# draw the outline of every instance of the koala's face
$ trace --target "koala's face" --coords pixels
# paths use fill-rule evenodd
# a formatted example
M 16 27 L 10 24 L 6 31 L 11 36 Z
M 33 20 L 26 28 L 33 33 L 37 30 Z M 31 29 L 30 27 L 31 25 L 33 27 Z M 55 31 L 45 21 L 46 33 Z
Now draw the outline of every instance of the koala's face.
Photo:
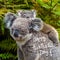
M 12 37 L 16 40 L 25 40 L 27 37 L 28 36 L 30 35 L 29 30 L 29 23 L 32 21 L 29 21 L 25 18 L 17 18 L 13 23 L 10 29 L 10 33 Z
M 31 37 L 33 32 L 39 32 L 43 28 L 43 23 L 41 19 L 35 18 L 33 20 L 32 19 L 30 20 L 25 18 L 21 18 L 21 17 L 18 18 L 18 17 L 15 16 L 15 14 L 13 14 L 11 15 L 11 13 L 6 14 L 6 16 L 5 16 L 5 24 L 6 24 L 6 27 L 9 24 L 8 28 L 10 30 L 10 34 L 14 38 L 14 40 L 16 40 L 16 41 L 25 41 L 25 40 L 29 40 Z M 9 19 L 6 19 L 6 18 L 9 18 Z M 14 17 L 12 18 L 12 16 Z M 10 17 L 10 18 L 9 17 Z M 13 22 L 12 22 L 13 21 Z M 10 26 L 11 25 L 11 26 Z
M 20 17 L 25 18 L 35 18 L 36 16 L 36 11 L 34 10 L 20 10 L 17 12 Z

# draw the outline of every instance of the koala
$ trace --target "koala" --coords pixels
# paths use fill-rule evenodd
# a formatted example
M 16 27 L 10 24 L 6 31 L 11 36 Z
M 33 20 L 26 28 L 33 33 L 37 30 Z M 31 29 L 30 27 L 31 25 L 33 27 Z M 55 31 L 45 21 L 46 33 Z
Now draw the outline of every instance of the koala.
M 5 23 L 6 27 L 10 30 L 10 34 L 15 41 L 16 41 L 17 45 L 17 50 L 18 60 L 41 60 L 40 56 L 41 57 L 40 49 L 41 50 L 42 48 L 42 52 L 44 50 L 48 50 L 43 48 L 46 48 L 43 46 L 48 45 L 47 46 L 53 42 L 49 43 L 50 39 L 47 38 L 51 36 L 49 34 L 52 32 L 48 30 L 48 32 L 44 34 L 42 28 L 43 30 L 44 25 L 43 21 L 41 19 L 37 18 L 31 19 L 31 20 L 24 18 L 18 17 L 13 13 L 8 13 L 6 14 L 4 20 L 5 18 Z M 42 60 L 45 60 L 46 60 L 44 56 L 43 56 L 42 56 Z M 54 38 L 52 34 L 51 38 L 52 36 L 54 40 L 56 38 L 55 36 Z M 53 32 L 55 33 L 54 30 Z M 43 53 L 41 54 L 43 55 Z M 48 56 L 50 56 L 49 54 Z M 43 42 L 43 45 L 42 44 Z M 43 58 L 44 57 L 44 59 Z
M 34 31 L 39 31 L 39 30 L 43 32 L 43 33 L 47 34 L 49 38 L 53 43 L 55 46 L 58 46 L 59 42 L 59 38 L 58 33 L 55 28 L 50 25 L 45 23 L 40 19 L 36 19 L 32 21 L 35 22 L 31 24 L 34 26 L 35 25 L 34 29 L 32 26 L 32 29 L 36 30 Z M 37 26 L 36 26 L 36 22 L 39 22 L 37 24 L 41 26 L 39 26 L 41 28 L 39 29 L 38 26 Z M 43 24 L 40 22 L 39 21 L 39 20 L 43 22 Z
M 17 13 L 19 17 L 31 19 L 29 18 L 35 18 L 36 16 L 36 11 L 34 10 L 18 10 Z

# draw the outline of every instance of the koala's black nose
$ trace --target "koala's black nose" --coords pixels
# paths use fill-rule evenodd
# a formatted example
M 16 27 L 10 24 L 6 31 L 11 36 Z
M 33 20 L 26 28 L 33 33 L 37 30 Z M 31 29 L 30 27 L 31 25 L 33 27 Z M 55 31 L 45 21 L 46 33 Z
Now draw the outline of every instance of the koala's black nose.
M 28 15 L 27 18 L 29 18 Z
M 18 33 L 15 32 L 14 35 L 14 37 L 18 37 Z
M 18 37 L 19 35 L 19 30 L 16 29 L 14 33 L 14 37 Z

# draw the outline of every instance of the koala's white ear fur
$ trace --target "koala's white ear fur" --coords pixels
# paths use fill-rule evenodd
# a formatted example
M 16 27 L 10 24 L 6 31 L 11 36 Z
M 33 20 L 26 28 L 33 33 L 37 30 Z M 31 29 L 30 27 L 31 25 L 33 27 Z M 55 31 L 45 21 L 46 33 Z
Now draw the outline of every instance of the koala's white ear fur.
M 36 10 L 32 10 L 34 18 L 36 18 Z
M 5 26 L 6 28 L 10 29 L 10 26 L 11 22 L 10 21 L 6 23 Z
M 10 29 L 10 28 L 13 23 L 13 22 L 17 17 L 18 16 L 13 13 L 9 12 L 7 14 L 6 12 L 4 19 L 5 27 L 9 29 Z
M 42 30 L 43 26 L 43 21 L 42 20 L 38 18 L 34 18 L 31 23 L 30 28 L 30 29 L 34 29 L 33 30 L 38 32 L 38 31 Z
M 36 31 L 40 31 L 40 29 L 38 25 L 35 25 L 33 29 Z
M 18 10 L 17 13 L 17 15 L 21 17 L 21 12 L 22 14 L 23 10 Z

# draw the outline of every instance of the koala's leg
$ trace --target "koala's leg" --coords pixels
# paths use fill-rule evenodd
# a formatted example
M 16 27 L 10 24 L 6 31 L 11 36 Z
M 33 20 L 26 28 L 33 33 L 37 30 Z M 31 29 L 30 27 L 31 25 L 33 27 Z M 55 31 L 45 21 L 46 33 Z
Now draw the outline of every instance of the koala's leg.
M 58 32 L 52 31 L 50 32 L 49 32 L 48 36 L 55 46 L 58 46 L 59 41 Z
M 24 60 L 24 57 L 22 52 L 18 46 L 17 49 L 18 60 Z

